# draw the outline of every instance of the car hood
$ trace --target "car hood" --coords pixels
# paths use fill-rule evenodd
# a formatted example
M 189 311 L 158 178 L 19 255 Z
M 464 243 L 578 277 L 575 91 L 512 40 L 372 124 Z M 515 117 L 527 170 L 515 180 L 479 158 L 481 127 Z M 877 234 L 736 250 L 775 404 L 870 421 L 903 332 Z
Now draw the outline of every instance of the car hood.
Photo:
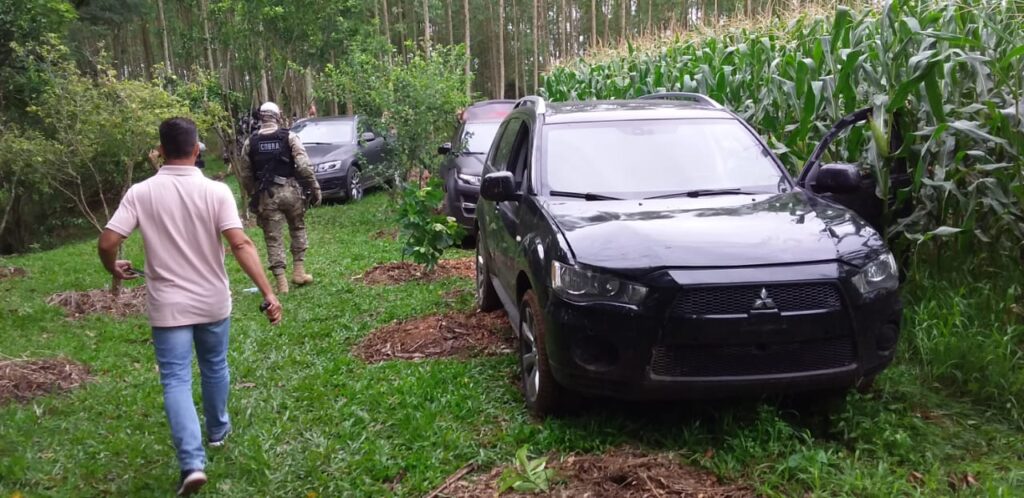
M 854 264 L 885 246 L 875 230 L 849 210 L 798 190 L 788 193 L 622 201 L 583 201 L 548 198 L 541 202 L 564 233 L 577 260 L 584 264 L 606 268 L 637 269 L 643 268 L 748 266 L 843 260 Z
M 347 161 L 352 159 L 356 156 L 357 147 L 353 144 L 330 144 L 328 145 L 306 145 L 305 148 L 310 160 L 313 165 L 334 161 Z
M 483 168 L 483 163 L 486 156 L 483 154 L 461 154 L 455 157 L 455 162 L 459 173 L 475 176 L 481 176 Z

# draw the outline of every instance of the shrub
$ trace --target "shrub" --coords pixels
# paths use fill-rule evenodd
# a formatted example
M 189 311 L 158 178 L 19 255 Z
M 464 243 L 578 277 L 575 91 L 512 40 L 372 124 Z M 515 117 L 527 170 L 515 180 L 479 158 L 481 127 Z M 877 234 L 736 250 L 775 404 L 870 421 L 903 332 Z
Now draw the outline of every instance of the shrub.
M 403 255 L 409 257 L 415 262 L 426 266 L 428 271 L 432 271 L 446 248 L 450 247 L 462 239 L 465 234 L 454 218 L 438 213 L 438 208 L 444 196 L 440 181 L 434 177 L 422 188 L 415 184 L 407 184 L 403 190 L 398 210 L 398 218 L 403 239 Z

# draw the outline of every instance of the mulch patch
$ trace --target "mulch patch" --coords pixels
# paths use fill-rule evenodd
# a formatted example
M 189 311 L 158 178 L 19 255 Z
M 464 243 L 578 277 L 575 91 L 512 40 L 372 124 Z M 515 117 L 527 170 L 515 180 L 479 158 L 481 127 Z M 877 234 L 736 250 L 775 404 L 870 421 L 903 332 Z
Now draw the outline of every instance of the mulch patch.
M 42 395 L 57 391 L 66 391 L 77 387 L 91 379 L 88 367 L 65 358 L 58 358 L 30 360 L 24 359 L 0 361 L 0 406 L 10 402 L 25 402 Z
M 0 267 L 0 280 L 23 277 L 27 275 L 27 271 L 19 267 L 10 266 L 8 267 Z
M 426 272 L 424 266 L 409 262 L 397 262 L 387 263 L 375 266 L 366 272 L 360 277 L 366 285 L 392 285 L 410 282 L 432 282 L 453 277 L 475 279 L 475 263 L 472 257 L 466 258 L 441 260 L 432 272 Z
M 504 354 L 512 351 L 513 340 L 505 314 L 501 311 L 492 313 L 472 312 L 461 312 L 427 316 L 390 324 L 376 330 L 366 337 L 353 351 L 356 356 L 369 363 L 376 363 L 394 359 L 415 360 L 426 358 L 453 357 L 463 358 L 472 356 Z
M 572 497 L 581 496 L 604 497 L 646 497 L 727 498 L 756 496 L 752 489 L 744 486 L 724 484 L 712 473 L 682 464 L 678 459 L 669 454 L 648 454 L 632 449 L 616 449 L 600 455 L 570 455 L 560 460 L 548 459 L 549 467 L 555 470 L 554 482 L 547 496 Z M 496 496 L 497 482 L 505 467 L 499 467 L 486 474 L 460 480 L 449 485 L 437 496 L 460 497 Z M 517 497 L 526 497 L 535 495 L 508 491 L 500 496 Z
M 147 309 L 146 299 L 147 295 L 146 287 L 143 285 L 129 288 L 123 288 L 116 297 L 107 289 L 98 289 L 81 292 L 71 291 L 54 294 L 47 299 L 46 304 L 63 307 L 69 319 L 78 319 L 91 314 L 105 314 L 120 318 L 126 316 L 144 314 Z

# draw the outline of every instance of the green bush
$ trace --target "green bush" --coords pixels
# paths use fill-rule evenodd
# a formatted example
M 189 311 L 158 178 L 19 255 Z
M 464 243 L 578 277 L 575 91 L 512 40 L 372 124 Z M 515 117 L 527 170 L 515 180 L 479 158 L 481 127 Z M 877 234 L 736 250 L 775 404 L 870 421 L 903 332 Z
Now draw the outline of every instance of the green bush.
M 386 170 L 377 174 L 390 178 L 406 178 L 411 170 L 420 169 L 436 172 L 441 159 L 436 153 L 437 146 L 449 139 L 456 123 L 456 112 L 467 105 L 463 67 L 466 55 L 463 47 L 436 47 L 429 58 L 416 52 L 406 60 L 380 56 L 392 50 L 378 41 L 365 43 L 351 51 L 344 62 L 326 67 L 319 81 L 318 92 L 323 97 L 350 102 L 355 112 L 365 117 L 380 131 L 390 130 L 394 132 Z
M 437 212 L 444 196 L 440 181 L 433 177 L 423 188 L 415 184 L 407 184 L 403 190 L 398 208 L 398 219 L 403 240 L 403 255 L 418 263 L 426 266 L 427 271 L 432 271 L 437 264 L 444 250 L 462 240 L 465 234 L 454 218 Z

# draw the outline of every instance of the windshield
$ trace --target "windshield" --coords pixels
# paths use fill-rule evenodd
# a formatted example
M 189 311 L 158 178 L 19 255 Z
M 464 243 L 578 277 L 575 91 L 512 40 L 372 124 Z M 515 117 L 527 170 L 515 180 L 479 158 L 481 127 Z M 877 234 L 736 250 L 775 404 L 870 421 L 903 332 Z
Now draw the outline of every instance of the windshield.
M 465 147 L 464 152 L 469 153 L 473 153 L 486 154 L 490 148 L 494 137 L 500 125 L 500 122 L 483 123 L 467 124 L 465 129 L 464 136 Z
M 306 121 L 296 124 L 290 131 L 296 133 L 304 144 L 326 143 L 324 144 L 350 143 L 354 140 L 353 121 L 347 120 L 334 120 L 330 121 Z
M 602 122 L 549 125 L 544 130 L 546 184 L 549 190 L 602 194 L 626 198 L 644 197 L 703 189 L 740 189 L 761 192 L 777 192 L 788 183 L 759 141 L 740 123 L 733 119 L 687 119 Z

